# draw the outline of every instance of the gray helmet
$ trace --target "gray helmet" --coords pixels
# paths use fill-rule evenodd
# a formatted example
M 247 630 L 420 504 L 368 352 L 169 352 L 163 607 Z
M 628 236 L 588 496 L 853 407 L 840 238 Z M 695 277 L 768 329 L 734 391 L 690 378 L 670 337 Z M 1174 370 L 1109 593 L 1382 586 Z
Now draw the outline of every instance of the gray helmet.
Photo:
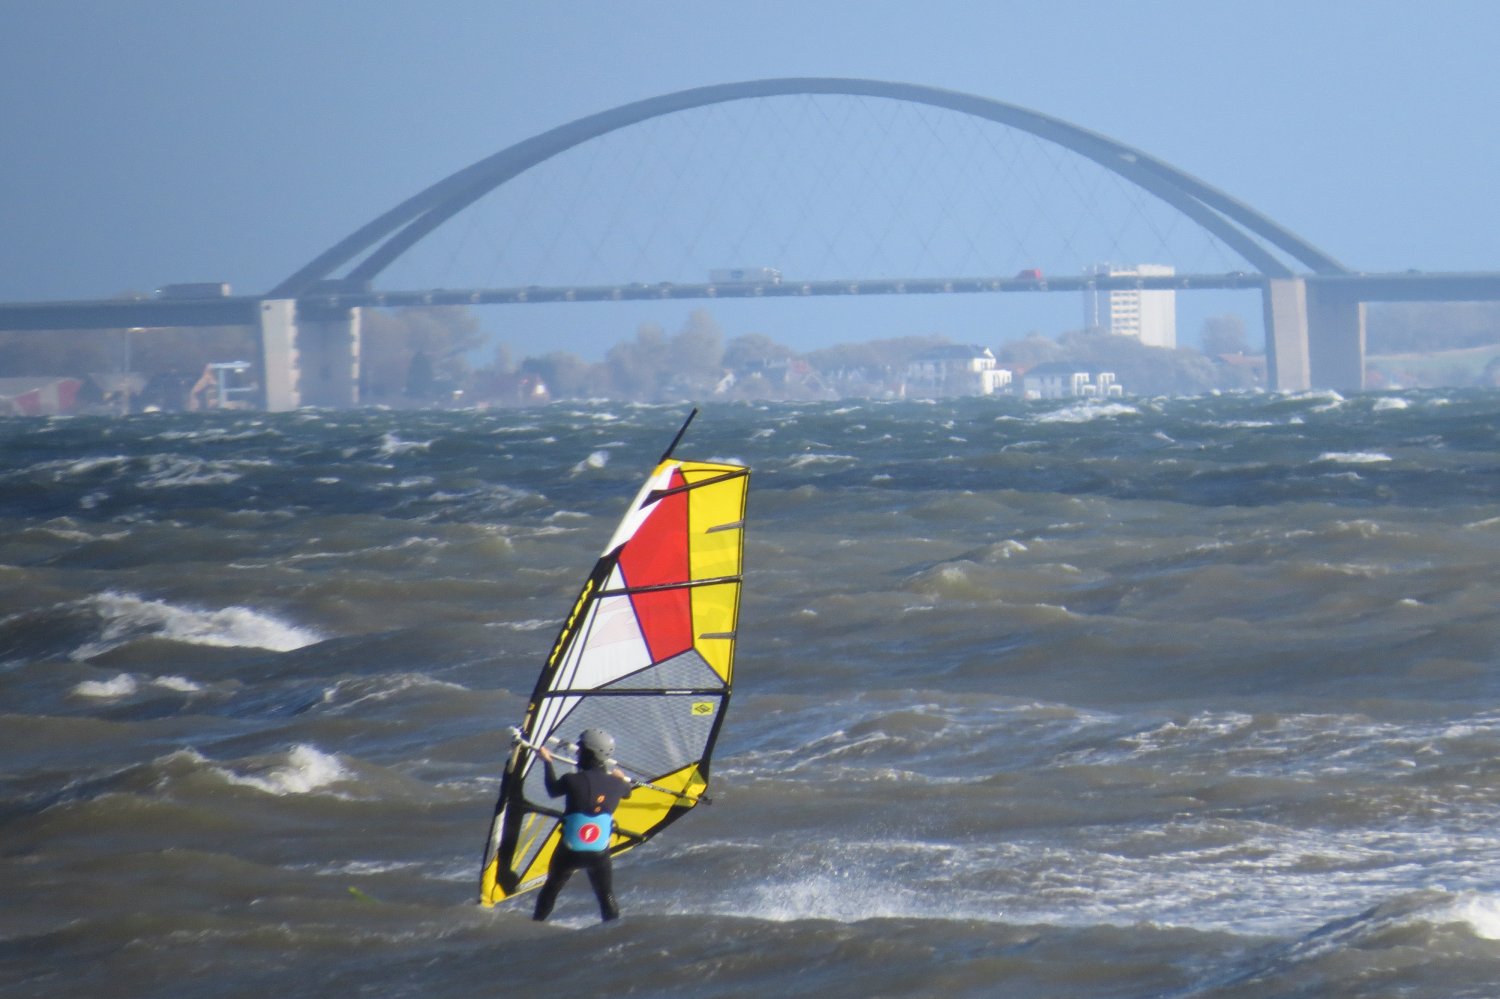
M 579 747 L 601 760 L 607 759 L 615 750 L 615 739 L 602 729 L 589 728 L 585 730 L 580 734 L 578 742 Z

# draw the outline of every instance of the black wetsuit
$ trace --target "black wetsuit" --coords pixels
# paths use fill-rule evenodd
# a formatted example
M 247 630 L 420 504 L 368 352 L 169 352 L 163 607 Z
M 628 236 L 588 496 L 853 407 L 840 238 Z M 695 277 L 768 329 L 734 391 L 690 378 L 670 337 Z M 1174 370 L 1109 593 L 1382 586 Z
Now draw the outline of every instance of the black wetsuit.
M 550 861 L 547 878 L 538 895 L 533 918 L 539 921 L 548 918 L 560 892 L 573 873 L 580 868 L 586 871 L 599 904 L 602 919 L 609 922 L 620 914 L 613 895 L 611 854 L 608 848 L 594 852 L 574 851 L 560 841 Z M 600 815 L 613 813 L 622 799 L 630 795 L 631 783 L 597 766 L 589 766 L 557 778 L 549 761 L 544 761 L 546 791 L 553 797 L 565 796 L 564 814 Z

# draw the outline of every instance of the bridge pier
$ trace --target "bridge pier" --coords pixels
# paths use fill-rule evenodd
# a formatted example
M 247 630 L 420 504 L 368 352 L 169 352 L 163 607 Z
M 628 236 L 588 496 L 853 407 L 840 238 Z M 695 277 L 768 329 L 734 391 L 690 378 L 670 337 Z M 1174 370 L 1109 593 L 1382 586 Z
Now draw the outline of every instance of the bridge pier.
M 359 375 L 362 317 L 360 308 L 344 308 L 316 318 L 299 316 L 299 335 L 302 405 L 342 409 L 359 405 Z
M 1363 391 L 1366 330 L 1366 306 L 1358 297 L 1306 278 L 1274 278 L 1267 281 L 1263 297 L 1269 388 L 1279 391 L 1303 391 L 1313 388 L 1329 388 L 1342 392 Z
M 1274 391 L 1305 391 L 1311 387 L 1311 374 L 1306 281 L 1300 278 L 1272 278 L 1266 282 L 1263 294 L 1263 309 L 1266 343 L 1268 388 Z
M 295 299 L 273 299 L 261 301 L 260 328 L 266 409 L 274 413 L 294 410 L 304 405 L 344 409 L 359 404 L 359 378 L 361 335 L 361 310 L 357 308 L 338 309 L 316 318 L 299 316 Z
M 1324 282 L 1313 280 L 1307 285 L 1307 308 L 1309 328 L 1312 333 L 1309 343 L 1309 353 L 1314 383 L 1317 387 L 1334 389 L 1341 392 L 1359 392 L 1365 389 L 1366 306 L 1358 297 Z
M 263 376 L 265 389 L 265 408 L 271 412 L 283 412 L 297 409 L 300 405 L 299 378 L 299 364 L 297 346 L 296 303 L 294 299 L 262 300 L 260 304 L 260 334 Z

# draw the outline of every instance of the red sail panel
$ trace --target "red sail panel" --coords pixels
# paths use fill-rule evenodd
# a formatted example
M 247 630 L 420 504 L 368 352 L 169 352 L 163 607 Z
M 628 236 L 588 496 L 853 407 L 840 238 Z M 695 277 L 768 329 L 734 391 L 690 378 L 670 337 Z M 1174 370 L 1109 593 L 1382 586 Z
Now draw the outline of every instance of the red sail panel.
M 661 499 L 641 526 L 623 548 L 618 562 L 627 586 L 633 588 L 686 582 L 690 575 L 688 520 L 688 493 L 682 492 Z M 633 594 L 631 599 L 653 662 L 659 662 L 689 649 L 693 643 L 690 593 L 686 588 Z M 673 470 L 671 487 L 683 484 L 680 470 Z

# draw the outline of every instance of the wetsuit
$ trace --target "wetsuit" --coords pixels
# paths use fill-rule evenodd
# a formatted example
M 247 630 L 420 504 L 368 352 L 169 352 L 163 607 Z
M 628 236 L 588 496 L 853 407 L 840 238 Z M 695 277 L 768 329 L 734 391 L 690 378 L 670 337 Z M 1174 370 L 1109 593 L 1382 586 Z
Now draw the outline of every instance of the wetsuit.
M 539 921 L 548 918 L 560 892 L 573 873 L 580 868 L 586 871 L 599 904 L 602 919 L 608 921 L 617 918 L 619 913 L 613 894 L 611 857 L 608 847 L 612 816 L 620 801 L 631 793 L 631 783 L 595 764 L 557 778 L 550 762 L 544 760 L 546 790 L 552 797 L 565 797 L 565 835 L 551 858 L 547 878 L 538 895 L 533 918 Z M 589 821 L 602 816 L 602 823 Z

